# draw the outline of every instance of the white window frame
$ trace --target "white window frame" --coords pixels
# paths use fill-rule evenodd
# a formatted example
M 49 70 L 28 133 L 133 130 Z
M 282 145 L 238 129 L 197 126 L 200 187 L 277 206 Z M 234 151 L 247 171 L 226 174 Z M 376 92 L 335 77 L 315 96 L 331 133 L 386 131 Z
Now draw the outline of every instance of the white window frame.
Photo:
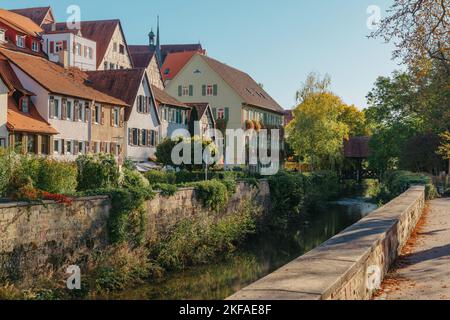
M 17 35 L 16 38 L 16 45 L 21 48 L 25 48 L 26 37 L 25 36 Z
M 214 92 L 214 86 L 212 85 L 206 85 L 206 96 L 213 96 Z
M 54 151 L 54 155 L 58 155 L 62 154 L 61 151 L 61 146 L 62 140 L 60 139 L 54 139 L 53 144 Z M 57 146 L 57 148 L 54 147 Z
M 32 41 L 32 51 L 37 52 L 39 52 L 39 43 L 36 41 Z
M 4 29 L 0 29 L 0 42 L 5 42 L 6 40 L 6 30 Z
M 30 109 L 30 100 L 29 100 L 30 98 L 26 96 L 25 96 L 19 101 L 21 102 L 21 106 L 20 106 L 23 113 L 29 113 Z M 24 101 L 26 101 L 25 105 L 25 109 L 24 106 Z
M 94 108 L 95 112 L 94 123 L 96 124 L 100 124 L 101 120 L 101 106 L 97 104 L 96 104 Z
M 225 109 L 223 108 L 218 108 L 217 111 L 217 119 L 223 119 L 221 120 L 225 119 Z
M 74 148 L 74 144 L 72 140 L 65 140 L 64 150 L 64 154 L 69 155 L 73 155 Z M 67 151 L 67 145 L 68 147 L 70 143 L 70 151 Z
M 114 120 L 114 125 L 115 127 L 119 127 L 120 125 L 120 108 L 118 107 L 114 107 L 113 113 L 114 117 L 113 122 Z
M 67 99 L 66 104 L 66 119 L 64 120 L 68 120 L 73 121 L 74 117 L 74 104 L 72 100 Z
M 182 96 L 189 96 L 189 86 L 182 86 Z

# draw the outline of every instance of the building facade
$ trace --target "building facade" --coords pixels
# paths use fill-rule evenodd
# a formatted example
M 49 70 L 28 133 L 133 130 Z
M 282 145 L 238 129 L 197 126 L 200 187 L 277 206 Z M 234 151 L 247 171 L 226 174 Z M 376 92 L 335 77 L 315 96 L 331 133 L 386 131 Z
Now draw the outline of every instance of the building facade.
M 214 113 L 215 120 L 225 121 L 227 129 L 245 129 L 247 120 L 258 121 L 267 127 L 278 127 L 283 125 L 283 110 L 279 104 L 271 98 L 269 94 L 260 86 L 247 74 L 211 58 L 201 54 L 195 54 L 181 69 L 173 79 L 166 83 L 166 92 L 185 103 L 194 103 L 199 101 L 208 102 Z
M 156 107 L 156 103 L 148 75 L 145 68 L 137 69 L 115 70 L 89 72 L 88 75 L 93 87 L 104 93 L 114 97 L 119 97 L 131 106 L 126 111 L 124 117 L 125 124 L 120 127 L 124 133 L 124 153 L 127 158 L 135 162 L 146 162 L 155 157 L 156 148 L 160 139 L 160 121 Z
M 43 36 L 43 51 L 47 54 L 50 61 L 60 64 L 65 67 L 76 67 L 85 71 L 92 71 L 96 70 L 96 58 L 97 46 L 95 41 L 82 37 L 80 31 L 74 30 L 76 31 L 52 31 L 46 32 Z
M 7 10 L 0 9 L 0 45 L 16 50 L 29 53 L 31 54 L 42 55 L 41 39 L 40 35 L 43 31 L 43 29 L 28 18 Z
M 51 139 L 48 153 L 58 158 L 72 160 L 80 154 L 91 153 L 111 153 L 118 156 L 123 156 L 123 143 L 124 139 L 123 120 L 125 109 L 128 105 L 124 101 L 111 97 L 96 90 L 86 84 L 87 75 L 83 72 L 78 70 L 68 70 L 45 59 L 7 50 L 0 49 L 0 53 L 7 59 L 13 71 L 25 89 L 33 93 L 30 100 L 40 116 L 45 121 L 58 132 Z

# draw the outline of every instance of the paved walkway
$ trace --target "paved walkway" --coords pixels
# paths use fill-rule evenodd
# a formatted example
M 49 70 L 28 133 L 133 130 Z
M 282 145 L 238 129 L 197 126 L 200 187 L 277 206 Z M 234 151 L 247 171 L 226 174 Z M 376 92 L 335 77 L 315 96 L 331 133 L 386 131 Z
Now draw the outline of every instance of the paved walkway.
M 450 198 L 434 200 L 430 202 L 428 211 L 420 222 L 416 230 L 397 263 L 394 269 L 388 276 L 384 282 L 380 294 L 374 299 L 385 300 L 450 300 Z

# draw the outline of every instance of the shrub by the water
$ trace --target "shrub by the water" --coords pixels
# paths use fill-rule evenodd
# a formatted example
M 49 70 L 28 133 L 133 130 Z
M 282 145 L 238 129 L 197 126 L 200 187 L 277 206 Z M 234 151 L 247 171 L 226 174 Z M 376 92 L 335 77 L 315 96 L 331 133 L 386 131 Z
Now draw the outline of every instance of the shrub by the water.
M 209 181 L 203 181 L 192 184 L 195 187 L 197 199 L 201 201 L 204 207 L 216 212 L 219 212 L 225 208 L 228 202 L 229 198 L 229 192 L 226 185 L 221 182 L 217 180 L 213 180 Z
M 76 192 L 78 171 L 75 163 L 65 162 L 47 159 L 40 160 L 40 165 L 38 177 L 36 185 L 38 189 L 52 193 L 59 194 L 72 194 Z
M 421 185 L 425 186 L 426 192 L 426 198 L 431 199 L 436 198 L 438 194 L 436 189 L 433 183 L 431 178 L 425 174 L 419 173 L 415 173 L 407 171 L 395 171 L 387 173 L 384 183 L 388 193 L 388 195 L 391 199 L 396 197 L 406 191 L 412 186 L 417 185 Z

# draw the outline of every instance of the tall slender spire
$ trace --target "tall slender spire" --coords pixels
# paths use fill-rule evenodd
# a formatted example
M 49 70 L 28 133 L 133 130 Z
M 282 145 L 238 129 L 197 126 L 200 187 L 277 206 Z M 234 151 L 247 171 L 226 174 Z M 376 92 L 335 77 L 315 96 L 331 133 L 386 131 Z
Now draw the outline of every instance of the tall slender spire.
M 162 58 L 161 52 L 160 39 L 160 29 L 159 18 L 159 14 L 157 17 L 157 28 L 156 45 L 156 53 L 158 61 L 158 62 L 160 66 L 161 67 L 163 63 Z

